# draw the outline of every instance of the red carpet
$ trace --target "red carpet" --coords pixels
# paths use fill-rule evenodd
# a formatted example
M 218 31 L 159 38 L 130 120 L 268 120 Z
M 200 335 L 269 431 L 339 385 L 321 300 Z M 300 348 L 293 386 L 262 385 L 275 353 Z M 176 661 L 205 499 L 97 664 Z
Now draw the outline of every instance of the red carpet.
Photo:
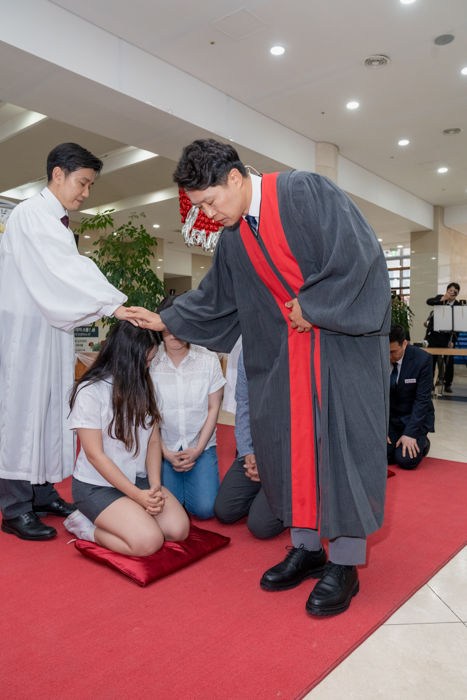
M 383 529 L 370 538 L 369 565 L 360 569 L 361 590 L 346 614 L 332 618 L 311 618 L 303 607 L 314 582 L 306 582 L 294 590 L 281 593 L 262 592 L 258 584 L 261 573 L 283 557 L 290 538 L 286 532 L 271 542 L 254 540 L 242 522 L 227 528 L 210 519 L 204 526 L 232 537 L 230 546 L 183 570 L 143 589 L 128 579 L 81 556 L 67 540 L 71 539 L 58 518 L 46 518 L 59 529 L 59 536 L 50 542 L 29 543 L 0 532 L 1 648 L 0 696 L 8 700 L 130 700 L 144 698 L 160 700 L 289 700 L 301 698 L 421 586 L 467 542 L 467 511 L 465 504 L 467 465 L 427 458 L 414 473 L 395 468 L 397 478 L 388 480 L 387 517 Z M 231 427 L 220 426 L 219 435 L 222 472 L 234 457 Z M 60 486 L 61 495 L 70 496 L 69 482 Z

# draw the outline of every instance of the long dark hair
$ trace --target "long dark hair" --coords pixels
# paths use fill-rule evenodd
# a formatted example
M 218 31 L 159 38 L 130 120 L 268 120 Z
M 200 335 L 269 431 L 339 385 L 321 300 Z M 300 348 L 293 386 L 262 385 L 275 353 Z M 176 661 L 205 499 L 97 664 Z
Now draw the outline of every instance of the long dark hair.
M 120 321 L 112 329 L 94 363 L 74 385 L 69 400 L 70 410 L 73 409 L 78 392 L 85 385 L 89 385 L 108 379 L 112 379 L 112 403 L 113 417 L 108 429 L 108 434 L 124 443 L 128 452 L 135 448 L 134 456 L 139 453 L 138 427 L 150 428 L 161 419 L 155 399 L 153 383 L 147 365 L 147 358 L 152 349 L 161 343 L 161 336 L 153 331 L 136 327 L 127 321 Z

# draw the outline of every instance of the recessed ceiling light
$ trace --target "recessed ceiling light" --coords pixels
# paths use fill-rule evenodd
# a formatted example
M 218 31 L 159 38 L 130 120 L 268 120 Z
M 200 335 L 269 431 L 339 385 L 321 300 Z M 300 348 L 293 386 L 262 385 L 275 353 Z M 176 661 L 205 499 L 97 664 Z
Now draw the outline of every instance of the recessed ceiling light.
M 397 248 L 399 248 L 399 249 L 404 247 L 402 246 L 404 245 L 398 245 Z
M 88 239 L 91 237 L 89 235 L 85 235 L 84 238 Z
M 405 139 L 403 139 L 398 142 L 398 145 L 403 146 L 405 146 L 409 144 L 409 140 Z
M 157 266 L 157 269 L 160 269 L 160 266 Z
M 158 261 L 163 261 L 163 259 L 158 259 Z
M 399 1 L 403 4 L 410 4 L 414 2 L 416 0 L 401 0 Z
M 461 70 L 461 74 L 466 75 L 467 75 L 467 67 L 466 67 Z
M 284 54 L 285 50 L 285 48 L 281 46 L 275 46 L 270 49 L 271 54 L 278 56 Z
M 447 167 L 442 167 L 438 168 L 437 172 L 440 173 L 445 173 L 449 170 L 448 169 Z
M 347 108 L 352 110 L 357 108 L 359 107 L 359 103 L 355 101 L 350 101 L 352 102 L 348 102 L 346 106 L 347 106 Z
M 90 254 L 90 251 L 86 251 L 85 253 L 86 255 Z
M 156 228 L 160 228 L 160 225 L 156 224 L 154 224 L 153 227 Z
M 202 265 L 200 269 L 204 269 L 204 265 L 203 267 Z
M 435 260 L 436 260 L 436 257 L 433 257 L 430 259 Z
M 382 238 L 378 238 L 378 241 L 381 242 L 384 240 Z

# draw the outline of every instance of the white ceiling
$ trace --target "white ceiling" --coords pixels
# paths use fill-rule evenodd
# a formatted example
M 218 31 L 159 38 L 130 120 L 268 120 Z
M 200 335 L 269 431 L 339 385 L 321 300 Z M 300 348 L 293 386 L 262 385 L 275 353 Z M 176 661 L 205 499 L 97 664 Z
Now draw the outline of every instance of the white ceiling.
M 191 74 L 312 140 L 334 142 L 345 157 L 433 204 L 456 205 L 467 203 L 467 77 L 460 72 L 467 64 L 467 10 L 465 0 L 418 0 L 408 5 L 396 0 L 217 0 L 178 0 L 171 2 L 145 0 L 79 0 L 55 0 L 58 5 Z M 378 52 L 390 57 L 390 65 L 372 70 L 363 66 L 363 59 Z M 435 46 L 435 37 L 451 32 L 456 39 L 447 46 Z M 272 57 L 268 50 L 277 43 L 286 48 L 284 56 Z M 459 136 L 444 136 L 442 130 L 453 127 L 464 129 Z M 360 108 L 350 112 L 345 105 L 351 98 L 360 102 Z M 403 138 L 411 140 L 408 147 L 399 147 L 396 143 Z M 443 164 L 450 170 L 441 176 L 436 169 Z

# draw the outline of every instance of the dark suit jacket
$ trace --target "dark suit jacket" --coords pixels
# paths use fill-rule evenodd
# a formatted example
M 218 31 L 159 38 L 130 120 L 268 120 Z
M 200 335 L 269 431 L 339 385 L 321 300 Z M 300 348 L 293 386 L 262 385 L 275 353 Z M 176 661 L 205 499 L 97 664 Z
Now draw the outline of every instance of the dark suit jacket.
M 432 371 L 432 355 L 419 348 L 407 344 L 396 389 L 391 392 L 390 403 L 390 425 L 403 434 L 418 439 L 423 433 L 434 432 L 434 409 L 431 397 L 433 380 Z

